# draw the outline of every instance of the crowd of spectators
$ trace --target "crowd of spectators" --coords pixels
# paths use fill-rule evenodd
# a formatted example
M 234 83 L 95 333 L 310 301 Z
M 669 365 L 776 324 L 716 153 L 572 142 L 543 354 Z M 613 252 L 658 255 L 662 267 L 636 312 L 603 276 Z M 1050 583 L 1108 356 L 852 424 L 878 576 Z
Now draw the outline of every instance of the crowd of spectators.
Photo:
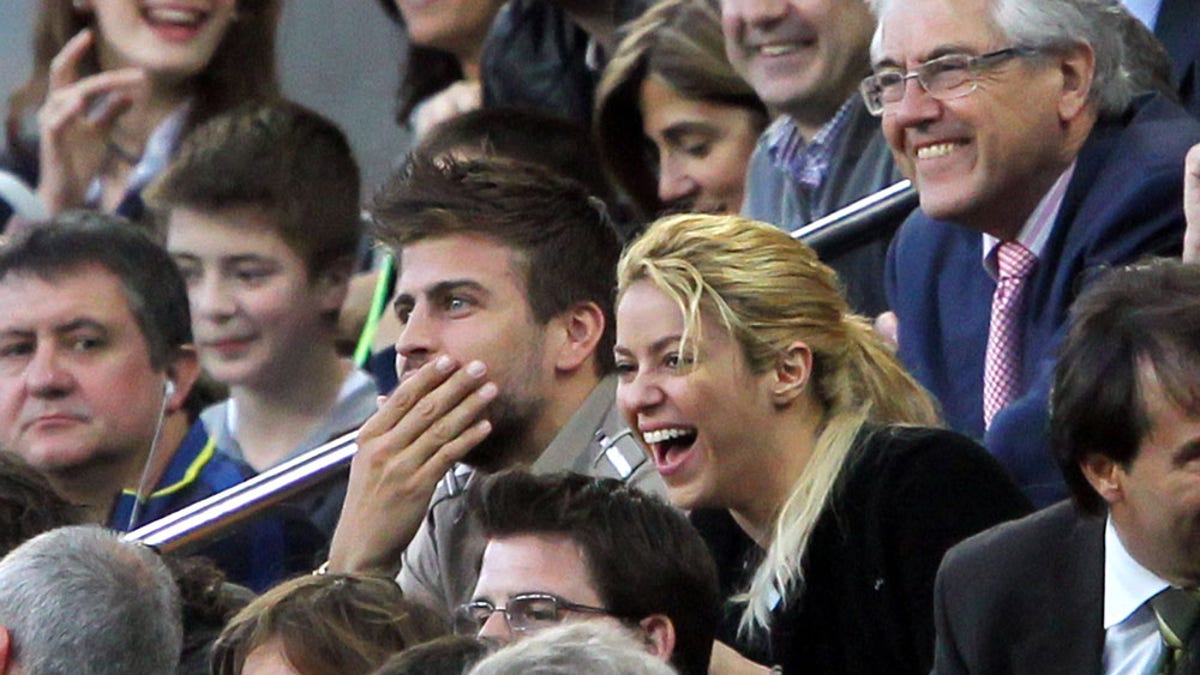
M 280 94 L 273 55 L 282 0 L 39 0 L 31 76 L 9 99 L 0 192 L 0 675 L 435 673 L 718 673 L 1200 673 L 1200 40 L 1200 12 L 1186 0 L 383 0 L 380 16 L 406 35 L 394 110 L 415 145 L 382 186 L 367 186 L 338 124 Z M 353 442 L 354 453 L 318 482 L 284 486 L 266 507 L 149 547 L 145 527 L 195 508 L 227 513 L 231 491 Z

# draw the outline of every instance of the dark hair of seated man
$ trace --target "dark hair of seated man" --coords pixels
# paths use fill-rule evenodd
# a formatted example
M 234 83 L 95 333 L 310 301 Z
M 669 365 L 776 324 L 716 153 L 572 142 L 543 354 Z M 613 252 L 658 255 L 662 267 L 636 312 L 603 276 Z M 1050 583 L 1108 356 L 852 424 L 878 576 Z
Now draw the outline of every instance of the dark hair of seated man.
M 665 615 L 673 625 L 674 643 L 670 661 L 684 675 L 707 673 L 720 603 L 715 564 L 700 535 L 683 514 L 660 499 L 612 479 L 596 478 L 570 473 L 534 475 L 521 471 L 508 471 L 483 478 L 469 497 L 488 541 L 532 535 L 567 537 L 581 549 L 590 582 L 608 615 L 635 620 L 653 615 Z M 536 580 L 526 580 L 527 591 L 537 591 Z

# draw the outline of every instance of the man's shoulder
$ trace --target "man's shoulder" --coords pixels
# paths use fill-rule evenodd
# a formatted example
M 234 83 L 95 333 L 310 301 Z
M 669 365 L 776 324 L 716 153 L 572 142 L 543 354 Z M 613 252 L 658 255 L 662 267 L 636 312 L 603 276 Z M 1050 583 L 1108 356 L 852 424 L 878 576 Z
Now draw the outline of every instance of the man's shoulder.
M 1073 503 L 1064 501 L 1020 519 L 1000 524 L 971 537 L 950 549 L 942 562 L 942 573 L 951 584 L 960 579 L 978 587 L 980 579 L 987 579 L 997 588 L 1017 590 L 1030 579 L 1054 577 L 1052 568 L 1060 567 L 1072 560 L 1092 554 L 1091 547 L 1102 542 L 1103 520 L 1080 514 Z
M 1073 192 L 1096 196 L 1110 202 L 1124 199 L 1145 200 L 1151 198 L 1142 188 L 1147 184 L 1163 182 L 1177 191 L 1182 191 L 1183 160 L 1189 148 L 1200 140 L 1200 123 L 1176 104 L 1157 94 L 1139 96 L 1125 117 L 1119 120 L 1102 120 L 1095 125 L 1077 157 L 1077 169 L 1066 198 L 1070 200 Z M 1126 190 L 1113 194 L 1114 185 L 1129 186 Z

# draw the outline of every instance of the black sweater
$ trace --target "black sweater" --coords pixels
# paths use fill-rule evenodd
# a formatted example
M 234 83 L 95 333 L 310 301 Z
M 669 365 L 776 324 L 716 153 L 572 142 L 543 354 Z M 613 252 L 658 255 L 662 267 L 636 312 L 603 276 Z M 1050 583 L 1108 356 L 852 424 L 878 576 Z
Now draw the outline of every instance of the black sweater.
M 936 429 L 888 427 L 861 433 L 813 534 L 804 561 L 804 588 L 793 592 L 773 618 L 769 639 L 759 636 L 736 638 L 742 606 L 728 603 L 717 637 L 760 663 L 782 666 L 785 674 L 882 674 L 929 673 L 934 646 L 933 584 L 944 551 L 966 537 L 998 523 L 1025 515 L 1031 507 L 998 462 L 975 442 L 955 433 Z M 746 588 L 762 553 L 725 510 L 697 510 L 691 517 L 714 553 L 726 597 Z

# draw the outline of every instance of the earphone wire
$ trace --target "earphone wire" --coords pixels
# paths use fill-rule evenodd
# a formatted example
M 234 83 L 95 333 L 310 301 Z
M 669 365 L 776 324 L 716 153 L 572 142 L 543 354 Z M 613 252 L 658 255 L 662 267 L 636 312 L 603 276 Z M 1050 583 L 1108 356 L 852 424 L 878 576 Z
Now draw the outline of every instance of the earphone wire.
M 148 485 L 149 480 L 165 419 L 166 408 L 172 392 L 165 386 L 154 434 L 148 455 L 136 489 L 127 527 L 127 531 L 131 531 L 136 528 L 145 504 L 149 497 L 148 492 L 152 486 Z

